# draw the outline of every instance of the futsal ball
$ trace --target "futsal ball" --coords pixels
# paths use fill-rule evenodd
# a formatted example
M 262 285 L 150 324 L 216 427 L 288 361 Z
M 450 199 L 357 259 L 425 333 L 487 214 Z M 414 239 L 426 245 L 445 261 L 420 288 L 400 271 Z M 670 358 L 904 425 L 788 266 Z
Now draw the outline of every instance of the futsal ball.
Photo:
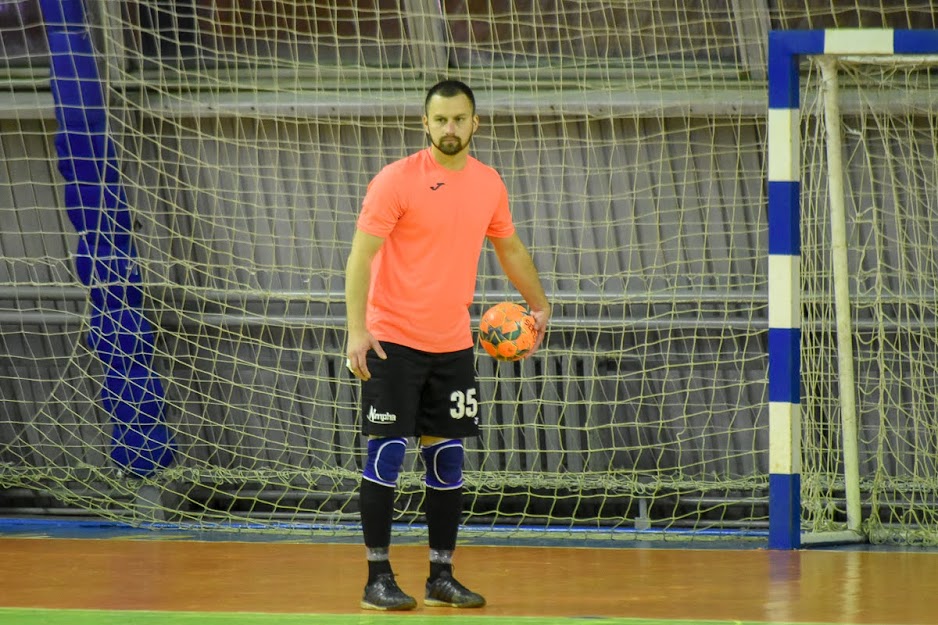
M 536 337 L 535 320 L 525 307 L 515 303 L 503 302 L 493 306 L 486 311 L 481 318 L 479 330 L 479 341 L 484 350 L 495 359 L 502 361 L 517 361 L 526 356 L 534 346 Z

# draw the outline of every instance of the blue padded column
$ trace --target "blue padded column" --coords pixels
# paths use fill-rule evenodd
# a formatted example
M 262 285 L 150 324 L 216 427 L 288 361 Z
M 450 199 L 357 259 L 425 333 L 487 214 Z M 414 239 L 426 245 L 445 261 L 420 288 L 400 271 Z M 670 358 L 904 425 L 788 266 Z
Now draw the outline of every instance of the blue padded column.
M 94 49 L 81 0 L 40 0 L 50 51 L 51 72 L 50 81 L 58 127 L 55 139 L 59 170 L 65 181 L 64 196 L 68 217 L 80 236 L 75 261 L 76 276 L 89 288 L 91 307 L 89 343 L 103 365 L 101 400 L 113 423 L 110 457 L 122 470 L 143 478 L 173 463 L 175 446 L 164 417 L 165 395 L 162 383 L 152 367 L 155 331 L 142 312 L 142 282 L 132 235 L 133 219 L 120 178 L 115 146 L 107 131 L 106 105 Z

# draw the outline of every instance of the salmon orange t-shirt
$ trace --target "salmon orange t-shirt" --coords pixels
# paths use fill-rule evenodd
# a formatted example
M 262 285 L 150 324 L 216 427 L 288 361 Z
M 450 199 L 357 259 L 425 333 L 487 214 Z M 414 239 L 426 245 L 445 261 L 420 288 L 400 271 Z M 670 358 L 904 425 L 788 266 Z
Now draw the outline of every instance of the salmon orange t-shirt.
M 438 353 L 457 351 L 471 347 L 473 343 L 469 311 L 474 294 L 480 255 L 486 237 L 505 238 L 515 233 L 509 209 L 507 189 L 497 171 L 470 156 L 463 170 L 453 171 L 439 166 L 428 148 L 384 167 L 369 184 L 357 225 L 363 232 L 386 239 L 373 261 L 366 322 L 368 329 L 376 339 L 400 344 L 423 351 Z

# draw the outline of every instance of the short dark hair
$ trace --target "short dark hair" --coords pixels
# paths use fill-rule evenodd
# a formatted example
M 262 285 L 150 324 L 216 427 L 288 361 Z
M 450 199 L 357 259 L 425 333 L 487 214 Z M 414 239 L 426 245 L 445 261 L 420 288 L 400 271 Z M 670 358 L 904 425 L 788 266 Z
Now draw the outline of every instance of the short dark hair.
M 466 84 L 459 80 L 447 79 L 437 83 L 428 90 L 425 100 L 424 109 L 426 114 L 430 101 L 433 96 L 438 95 L 448 98 L 463 94 L 468 98 L 471 104 L 473 114 L 475 114 L 476 104 L 474 95 L 472 89 Z

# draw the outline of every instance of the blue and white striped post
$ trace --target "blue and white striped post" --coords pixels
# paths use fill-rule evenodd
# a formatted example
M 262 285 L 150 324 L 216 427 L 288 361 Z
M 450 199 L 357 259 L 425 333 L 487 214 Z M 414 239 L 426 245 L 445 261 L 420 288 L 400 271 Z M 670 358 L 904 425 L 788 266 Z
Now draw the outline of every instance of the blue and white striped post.
M 769 255 L 768 272 L 769 292 L 768 375 L 770 440 L 769 461 L 769 548 L 774 549 L 798 549 L 801 545 L 800 518 L 801 450 L 800 381 L 801 306 L 800 295 L 800 197 L 801 193 L 800 170 L 800 82 L 799 61 L 800 55 L 859 55 L 938 54 L 938 30 L 835 29 L 804 31 L 772 31 L 769 36 L 768 63 L 768 241 Z

